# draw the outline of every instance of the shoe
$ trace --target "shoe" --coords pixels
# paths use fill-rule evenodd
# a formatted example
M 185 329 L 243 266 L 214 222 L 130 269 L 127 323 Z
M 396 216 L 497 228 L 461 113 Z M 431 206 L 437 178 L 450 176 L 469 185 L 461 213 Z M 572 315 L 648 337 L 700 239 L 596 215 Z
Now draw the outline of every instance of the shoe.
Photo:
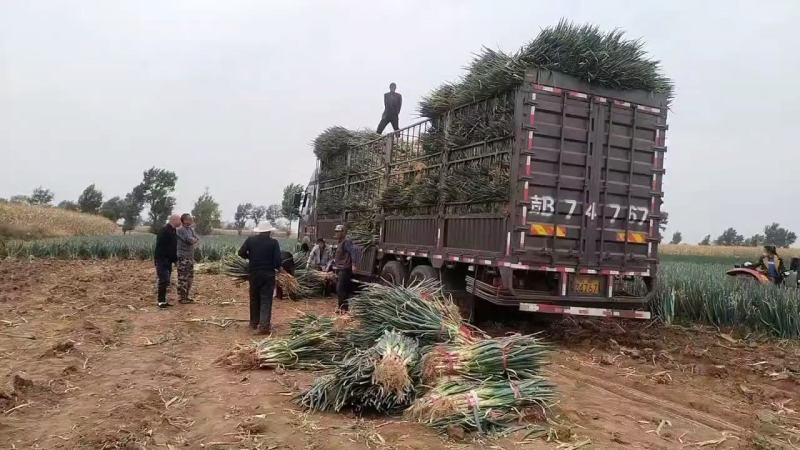
M 184 304 L 191 304 L 195 303 L 195 301 L 191 299 L 183 299 L 179 300 L 179 303 Z
M 269 335 L 271 331 L 269 326 L 267 327 L 263 327 L 259 326 L 254 332 L 254 335 Z
M 162 309 L 166 309 L 167 307 L 171 307 L 174 305 L 167 302 L 159 302 L 158 305 L 158 307 Z

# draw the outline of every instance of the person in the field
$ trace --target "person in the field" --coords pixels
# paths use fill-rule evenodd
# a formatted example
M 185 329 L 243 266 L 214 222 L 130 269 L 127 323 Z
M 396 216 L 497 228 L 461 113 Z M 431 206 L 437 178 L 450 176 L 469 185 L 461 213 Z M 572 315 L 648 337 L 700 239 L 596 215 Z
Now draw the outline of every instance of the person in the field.
M 755 269 L 763 273 L 775 284 L 779 284 L 783 281 L 784 265 L 783 261 L 778 254 L 775 246 L 771 245 L 766 245 L 762 256 L 754 266 Z
M 377 129 L 377 134 L 382 134 L 386 126 L 391 123 L 394 131 L 399 131 L 399 115 L 402 105 L 402 95 L 396 92 L 396 85 L 393 81 L 390 85 L 390 91 L 384 94 L 384 104 L 385 108 L 381 119 Z
M 271 319 L 273 296 L 276 278 L 276 273 L 281 267 L 281 250 L 278 242 L 269 235 L 275 229 L 268 224 L 261 224 L 253 230 L 256 234 L 247 238 L 238 252 L 239 256 L 249 261 L 250 311 L 250 327 L 256 330 L 256 334 L 269 334 L 271 327 Z

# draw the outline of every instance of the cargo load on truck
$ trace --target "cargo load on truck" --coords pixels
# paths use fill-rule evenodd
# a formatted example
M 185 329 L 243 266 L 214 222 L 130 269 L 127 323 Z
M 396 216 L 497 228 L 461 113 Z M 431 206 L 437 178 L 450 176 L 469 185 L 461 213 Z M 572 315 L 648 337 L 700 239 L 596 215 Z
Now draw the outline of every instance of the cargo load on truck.
M 525 311 L 649 318 L 646 305 L 657 272 L 666 118 L 673 86 L 660 70 L 659 63 L 647 57 L 641 41 L 625 39 L 622 31 L 602 32 L 595 26 L 577 26 L 564 21 L 542 31 L 537 38 L 513 54 L 483 48 L 459 82 L 442 85 L 420 102 L 420 114 L 427 119 L 386 136 L 336 127 L 324 131 L 313 144 L 318 159 L 317 178 L 308 189 L 314 200 L 305 209 L 309 221 L 301 224 L 301 235 L 329 238 L 336 223 L 346 223 L 361 245 L 357 273 L 401 280 L 439 276 L 452 291 Z

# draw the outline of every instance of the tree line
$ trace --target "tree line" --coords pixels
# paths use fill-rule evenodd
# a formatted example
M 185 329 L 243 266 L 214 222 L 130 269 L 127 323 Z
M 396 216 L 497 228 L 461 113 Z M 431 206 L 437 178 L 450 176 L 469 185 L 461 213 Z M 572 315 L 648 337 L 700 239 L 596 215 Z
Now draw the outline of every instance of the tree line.
M 122 220 L 122 229 L 124 233 L 133 229 L 143 222 L 141 215 L 144 208 L 148 207 L 147 223 L 151 232 L 156 233 L 173 213 L 176 200 L 173 195 L 178 177 L 174 172 L 153 167 L 143 172 L 142 181 L 131 189 L 124 197 L 116 196 L 104 200 L 103 194 L 94 183 L 86 187 L 76 201 L 64 200 L 57 204 L 57 208 L 102 216 L 116 223 Z M 254 221 L 256 225 L 265 218 L 273 224 L 279 217 L 286 217 L 289 221 L 297 219 L 298 215 L 294 203 L 294 194 L 303 192 L 302 185 L 291 183 L 284 188 L 282 204 L 265 207 L 255 207 L 250 203 L 240 204 L 234 215 L 234 227 L 241 232 L 249 219 Z M 210 234 L 213 229 L 221 227 L 221 212 L 218 204 L 207 188 L 196 201 L 191 213 L 194 218 L 197 231 L 201 234 Z M 7 200 L 0 198 L 0 202 L 24 203 L 41 206 L 51 206 L 55 195 L 50 189 L 38 186 L 28 195 L 14 195 Z
M 294 199 L 296 194 L 302 194 L 304 190 L 303 185 L 291 183 L 283 189 L 283 198 L 281 204 L 274 204 L 267 206 L 256 206 L 250 202 L 238 204 L 236 209 L 232 225 L 240 234 L 250 219 L 257 227 L 264 219 L 274 226 L 277 226 L 277 220 L 282 217 L 290 221 L 296 220 L 299 216 L 297 209 L 294 205 Z
M 712 240 L 711 234 L 707 234 L 697 245 L 706 246 L 714 245 L 721 246 L 740 246 L 757 247 L 765 245 L 773 245 L 780 248 L 785 248 L 789 247 L 797 241 L 797 234 L 782 226 L 778 223 L 773 223 L 764 227 L 763 233 L 758 233 L 746 238 L 731 227 L 723 231 L 717 238 Z M 682 235 L 680 231 L 676 231 L 673 235 L 670 244 L 680 244 L 683 240 Z

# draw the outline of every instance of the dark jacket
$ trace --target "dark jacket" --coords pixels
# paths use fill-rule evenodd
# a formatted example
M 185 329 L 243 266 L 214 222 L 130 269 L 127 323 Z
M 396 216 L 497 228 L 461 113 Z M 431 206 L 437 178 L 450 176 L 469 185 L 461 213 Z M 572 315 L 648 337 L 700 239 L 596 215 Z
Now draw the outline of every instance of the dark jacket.
M 334 262 L 336 269 L 341 270 L 351 269 L 353 264 L 353 255 L 354 247 L 352 241 L 346 238 L 341 242 L 339 243 L 334 254 Z
M 281 265 L 282 269 L 288 273 L 294 276 L 295 272 L 295 262 L 293 258 L 293 253 L 286 251 L 281 251 L 281 261 L 282 259 Z
M 249 260 L 249 269 L 251 273 L 261 271 L 266 271 L 272 273 L 281 268 L 281 253 L 278 241 L 265 234 L 258 234 L 247 238 L 240 249 L 238 255 L 243 258 Z
M 398 117 L 401 110 L 402 104 L 402 97 L 399 93 L 395 92 L 388 92 L 384 94 L 384 101 L 385 109 L 383 115 L 384 118 L 394 118 Z
M 176 230 L 172 225 L 168 224 L 161 229 L 157 235 L 154 253 L 154 259 L 159 260 L 173 262 L 177 262 L 177 237 Z

